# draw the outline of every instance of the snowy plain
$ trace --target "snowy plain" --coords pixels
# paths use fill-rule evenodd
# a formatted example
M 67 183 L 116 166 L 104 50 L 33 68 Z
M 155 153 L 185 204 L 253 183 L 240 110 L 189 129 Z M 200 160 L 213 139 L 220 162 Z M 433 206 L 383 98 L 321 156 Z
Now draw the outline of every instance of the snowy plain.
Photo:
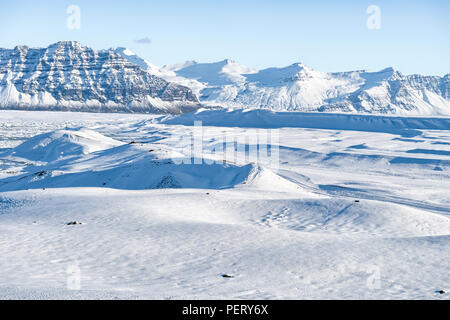
M 270 112 L 262 110 L 202 110 L 194 114 L 174 116 L 40 112 L 0 111 L 0 299 L 296 299 L 450 299 L 450 118 L 417 118 Z M 186 137 L 191 136 L 195 119 L 203 121 L 203 145 L 206 156 L 222 158 L 221 154 L 211 153 L 222 137 L 244 138 L 250 135 L 276 132 L 279 137 L 279 163 L 251 163 L 177 164 L 173 160 L 199 156 L 187 153 Z M 73 278 L 76 269 L 80 286 L 75 290 L 68 284 Z M 82 224 L 67 225 L 72 220 Z M 237 154 L 248 149 L 237 148 Z

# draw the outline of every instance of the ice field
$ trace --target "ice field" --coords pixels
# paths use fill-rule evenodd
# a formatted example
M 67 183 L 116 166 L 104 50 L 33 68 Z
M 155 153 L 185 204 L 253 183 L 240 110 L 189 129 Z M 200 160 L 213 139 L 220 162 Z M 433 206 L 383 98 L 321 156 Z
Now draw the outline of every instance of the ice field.
M 259 110 L 202 110 L 194 114 L 172 116 L 124 114 L 0 111 L 0 299 L 352 299 L 449 299 L 450 292 L 450 118 L 411 118 L 336 114 L 288 113 Z M 278 152 L 276 162 L 269 159 L 252 160 L 246 155 L 253 146 L 248 137 L 275 137 L 268 148 Z M 202 121 L 202 149 L 191 150 L 189 137 L 195 134 L 194 121 Z M 236 142 L 231 150 L 222 147 L 223 137 Z

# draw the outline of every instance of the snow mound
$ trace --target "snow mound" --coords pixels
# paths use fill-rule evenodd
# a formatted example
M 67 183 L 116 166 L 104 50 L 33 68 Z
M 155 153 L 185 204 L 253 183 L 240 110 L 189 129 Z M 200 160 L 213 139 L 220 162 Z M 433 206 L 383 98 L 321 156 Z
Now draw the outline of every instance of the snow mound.
M 58 130 L 42 134 L 29 139 L 12 150 L 12 155 L 14 156 L 36 161 L 50 162 L 56 160 L 68 157 L 83 155 L 121 145 L 122 142 L 106 137 L 94 131 L 83 128 L 76 129 Z
M 177 164 L 170 160 L 156 160 L 148 156 L 131 162 L 123 163 L 117 163 L 114 167 L 96 171 L 92 161 L 83 162 L 74 164 L 65 164 L 59 168 L 46 169 L 42 168 L 30 173 L 0 181 L 0 191 L 7 191 L 29 189 L 78 187 L 101 187 L 128 190 L 163 189 L 176 189 L 180 188 L 195 189 L 224 189 L 248 187 L 267 190 L 282 191 L 298 191 L 299 187 L 270 171 L 251 164 L 240 166 L 225 163 L 209 164 Z M 102 162 L 102 156 L 95 159 Z M 80 171 L 74 172 L 78 167 Z
M 297 185 L 288 181 L 269 170 L 253 164 L 236 164 L 223 161 L 214 161 L 210 159 L 199 159 L 187 157 L 176 150 L 161 145 L 140 143 L 124 144 L 87 129 L 60 130 L 36 136 L 11 151 L 13 156 L 39 161 L 38 165 L 26 167 L 24 174 L 0 180 L 0 190 L 5 191 L 29 189 L 81 187 L 98 187 L 131 190 L 188 188 L 195 189 L 226 189 L 238 187 L 247 187 L 278 191 L 298 191 Z
M 260 166 L 256 166 L 252 165 L 252 169 L 243 183 L 243 185 L 254 188 L 264 190 L 275 190 L 281 192 L 297 192 L 300 190 L 304 190 L 300 186 L 282 177 L 270 170 L 266 168 Z

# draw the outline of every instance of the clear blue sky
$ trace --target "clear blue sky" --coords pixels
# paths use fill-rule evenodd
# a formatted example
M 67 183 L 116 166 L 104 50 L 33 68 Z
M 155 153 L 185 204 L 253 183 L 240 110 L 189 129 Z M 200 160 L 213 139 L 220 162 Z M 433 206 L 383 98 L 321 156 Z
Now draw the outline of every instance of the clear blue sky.
M 228 58 L 252 67 L 285 66 L 300 61 L 320 71 L 342 71 L 359 69 L 378 70 L 391 66 L 406 74 L 418 73 L 434 75 L 442 75 L 450 72 L 450 0 L 389 0 L 350 1 L 250 0 L 182 0 L 146 1 L 140 0 L 117 1 L 50 0 L 16 1 L 2 1 L 0 15 L 0 47 L 11 48 L 19 44 L 34 46 L 46 46 L 60 40 L 75 40 L 97 49 L 124 46 L 158 66 L 192 59 L 202 62 L 218 61 Z M 66 27 L 67 14 L 66 10 L 73 3 L 81 8 L 81 29 L 71 30 Z M 369 16 L 366 12 L 367 7 L 373 4 L 381 8 L 381 30 L 370 30 L 365 26 Z M 142 44 L 135 41 L 147 37 L 151 39 L 151 44 Z

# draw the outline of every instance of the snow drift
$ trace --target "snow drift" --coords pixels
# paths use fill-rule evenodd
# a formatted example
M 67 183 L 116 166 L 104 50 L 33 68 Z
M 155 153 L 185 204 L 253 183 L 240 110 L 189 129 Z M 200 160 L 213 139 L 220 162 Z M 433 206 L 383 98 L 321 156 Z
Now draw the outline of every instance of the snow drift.
M 213 162 L 209 159 L 202 159 L 186 158 L 182 153 L 160 146 L 140 144 L 126 144 L 106 137 L 94 131 L 85 129 L 59 130 L 39 135 L 28 140 L 8 153 L 9 157 L 17 157 L 34 161 L 39 161 L 46 164 L 27 167 L 25 173 L 19 176 L 11 177 L 0 181 L 0 191 L 28 189 L 72 187 L 103 187 L 132 190 L 178 188 L 223 189 L 241 186 L 265 189 L 274 189 L 288 191 L 295 191 L 299 188 L 295 184 L 284 179 L 269 170 L 253 164 L 239 165 L 222 161 Z
M 201 121 L 204 126 L 238 127 L 253 128 L 281 128 L 285 127 L 321 129 L 344 130 L 379 132 L 393 132 L 397 133 L 402 131 L 426 129 L 431 130 L 450 130 L 450 118 L 440 117 L 409 117 L 387 116 L 365 115 L 341 114 L 306 113 L 300 112 L 279 112 L 255 109 L 247 110 L 240 109 L 236 110 L 230 109 L 223 109 L 215 110 L 201 109 L 196 112 L 177 116 L 166 116 L 155 119 L 160 123 L 174 125 L 183 125 L 190 126 L 194 125 L 194 121 Z M 414 131 L 408 132 L 413 135 Z

